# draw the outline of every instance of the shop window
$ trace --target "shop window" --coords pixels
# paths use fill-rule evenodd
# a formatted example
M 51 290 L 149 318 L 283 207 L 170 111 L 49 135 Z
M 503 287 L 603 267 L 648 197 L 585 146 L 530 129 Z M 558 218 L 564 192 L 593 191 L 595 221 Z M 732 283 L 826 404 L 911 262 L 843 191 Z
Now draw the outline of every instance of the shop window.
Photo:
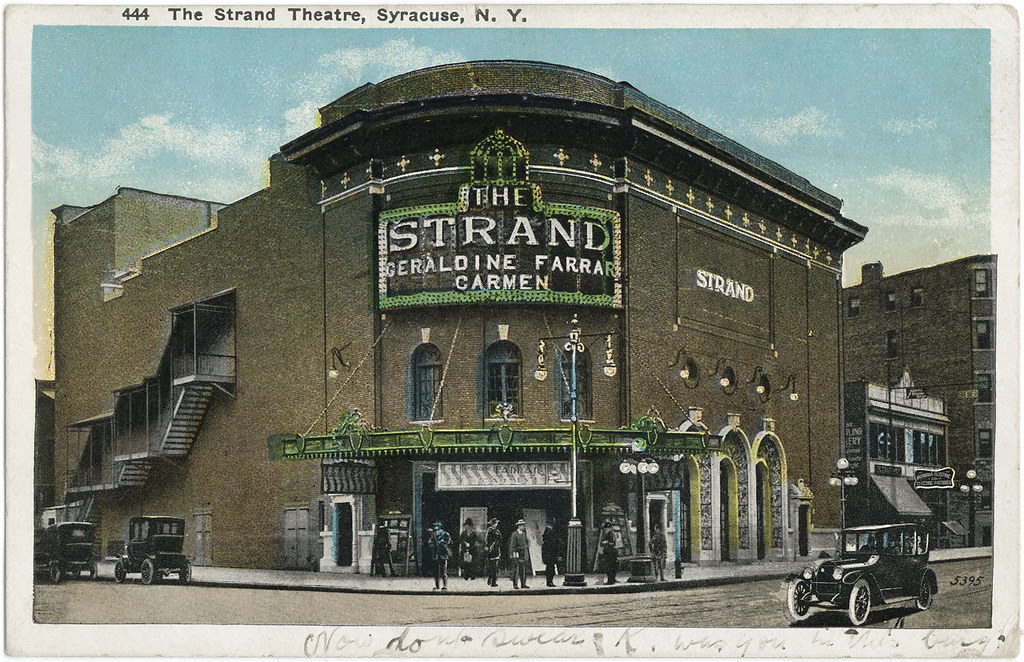
M 485 392 L 486 416 L 496 417 L 521 414 L 521 399 L 520 395 L 521 383 L 521 355 L 517 346 L 509 341 L 499 341 L 489 346 L 485 353 L 486 394 Z
M 869 426 L 869 456 L 874 459 L 893 461 L 901 460 L 904 454 L 896 446 L 904 444 L 904 429 L 894 427 L 891 435 L 886 424 L 871 422 Z
M 910 306 L 914 308 L 923 306 L 924 291 L 923 288 L 913 288 L 911 292 L 910 299 Z
M 977 402 L 982 403 L 989 403 L 993 401 L 993 392 L 991 375 L 987 374 L 976 374 L 977 394 Z
M 884 302 L 884 308 L 886 312 L 891 312 L 897 310 L 897 292 L 889 291 L 885 293 L 883 304 Z
M 978 457 L 985 458 L 991 458 L 993 449 L 992 446 L 992 432 L 990 428 L 983 428 L 978 430 Z
M 575 365 L 577 394 L 576 403 L 576 419 L 592 419 L 592 377 L 590 351 L 576 352 Z M 562 419 L 571 420 L 573 415 L 571 392 L 573 356 L 570 351 L 563 351 L 560 357 L 561 377 L 559 381 L 560 401 L 560 415 Z
M 442 414 L 442 400 L 440 396 L 442 371 L 441 355 L 437 347 L 432 344 L 421 344 L 414 352 L 411 359 L 412 369 L 412 420 L 424 421 L 441 418 Z
M 974 273 L 974 293 L 975 297 L 991 297 L 990 272 L 988 269 L 976 269 Z
M 848 300 L 848 317 L 856 317 L 860 315 L 861 301 L 859 297 L 850 297 Z
M 976 320 L 974 323 L 975 349 L 992 349 L 992 342 L 991 325 L 989 321 L 985 320 Z
M 898 332 L 894 330 L 886 331 L 886 356 L 889 358 L 896 358 L 899 353 L 899 349 Z

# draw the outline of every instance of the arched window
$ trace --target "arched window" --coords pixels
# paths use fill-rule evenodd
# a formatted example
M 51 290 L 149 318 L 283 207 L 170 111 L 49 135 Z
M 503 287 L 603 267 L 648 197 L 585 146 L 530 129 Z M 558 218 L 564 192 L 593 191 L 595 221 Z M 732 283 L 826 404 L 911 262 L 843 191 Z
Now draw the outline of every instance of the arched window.
M 507 341 L 500 341 L 490 345 L 485 352 L 485 369 L 486 383 L 485 402 L 487 407 L 486 416 L 500 416 L 499 405 L 510 415 L 521 415 L 521 378 L 520 380 L 521 355 L 517 345 Z
M 591 365 L 590 352 L 586 349 L 576 353 L 576 420 L 584 419 L 589 420 L 593 418 L 592 411 Z M 573 352 L 563 350 L 560 357 L 561 377 L 559 381 L 561 418 L 572 421 L 573 415 L 571 389 L 573 370 Z
M 421 344 L 416 349 L 411 358 L 413 395 L 412 420 L 430 420 L 442 417 L 442 398 L 440 397 L 442 368 L 440 351 L 432 344 Z

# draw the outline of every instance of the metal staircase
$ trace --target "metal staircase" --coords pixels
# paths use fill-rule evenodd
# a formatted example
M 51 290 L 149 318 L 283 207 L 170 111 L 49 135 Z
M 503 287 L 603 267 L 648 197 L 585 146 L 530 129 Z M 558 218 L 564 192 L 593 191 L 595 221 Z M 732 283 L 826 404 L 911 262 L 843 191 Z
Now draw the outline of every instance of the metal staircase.
M 152 464 L 152 460 L 148 457 L 134 458 L 122 461 L 117 478 L 117 484 L 120 486 L 138 486 L 144 484 L 149 474 Z
M 210 383 L 200 382 L 193 382 L 183 386 L 175 404 L 173 414 L 163 435 L 159 449 L 160 453 L 167 456 L 183 456 L 188 454 L 198 432 L 211 397 L 214 386 Z

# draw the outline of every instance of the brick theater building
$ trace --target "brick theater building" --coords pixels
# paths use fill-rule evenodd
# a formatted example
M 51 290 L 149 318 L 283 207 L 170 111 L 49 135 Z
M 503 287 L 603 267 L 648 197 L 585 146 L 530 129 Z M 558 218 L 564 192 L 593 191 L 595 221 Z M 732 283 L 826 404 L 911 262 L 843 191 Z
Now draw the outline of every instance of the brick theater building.
M 537 533 L 549 521 L 562 530 L 574 516 L 582 523 L 583 567 L 591 570 L 602 520 L 618 526 L 625 556 L 644 553 L 653 527 L 666 533 L 670 563 L 748 562 L 809 554 L 814 528 L 837 525 L 839 495 L 828 484 L 841 430 L 841 265 L 844 250 L 862 240 L 867 229 L 841 216 L 841 201 L 785 169 L 632 88 L 587 72 L 541 63 L 500 61 L 443 65 L 362 86 L 321 109 L 322 126 L 288 143 L 271 159 L 269 186 L 227 206 L 124 189 L 97 207 L 59 207 L 55 246 L 57 478 L 67 515 L 97 519 L 105 544 L 119 539 L 124 518 L 139 513 L 177 515 L 187 519 L 186 549 L 199 563 L 366 572 L 376 523 L 384 517 L 415 572 L 426 525 L 440 519 L 450 531 L 497 516 L 506 536 L 520 517 Z
M 941 522 L 957 522 L 955 534 L 968 529 L 967 538 L 981 545 L 991 545 L 992 536 L 996 363 L 995 357 L 997 264 L 995 255 L 976 255 L 928 267 L 884 276 L 881 262 L 864 264 L 860 284 L 845 288 L 844 324 L 846 377 L 850 380 L 866 380 L 884 387 L 887 382 L 895 387 L 905 371 L 912 375 L 914 388 L 901 394 L 914 396 L 907 405 L 933 398 L 941 398 L 948 422 L 946 444 L 949 453 L 944 463 L 955 471 L 956 484 L 944 493 L 949 503 L 933 510 Z M 897 425 L 891 445 L 896 453 L 889 464 L 903 465 L 915 438 L 902 434 Z M 977 473 L 975 480 L 964 480 L 971 469 Z M 968 482 L 969 494 L 963 494 L 959 486 Z M 913 475 L 906 469 L 902 475 L 912 481 Z

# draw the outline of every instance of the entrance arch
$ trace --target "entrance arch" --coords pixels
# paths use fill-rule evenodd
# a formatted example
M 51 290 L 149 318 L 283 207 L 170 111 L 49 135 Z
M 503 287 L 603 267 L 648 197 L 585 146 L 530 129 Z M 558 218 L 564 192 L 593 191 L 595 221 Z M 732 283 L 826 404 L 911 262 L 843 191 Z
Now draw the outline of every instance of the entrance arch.
M 719 488 L 717 497 L 719 505 L 719 548 L 721 561 L 727 561 L 736 560 L 740 544 L 739 488 L 737 467 L 729 457 L 721 457 L 719 464 Z
M 758 489 L 759 504 L 757 508 L 758 530 L 758 547 L 763 543 L 769 556 L 773 553 L 786 556 L 788 546 L 785 534 L 788 528 L 788 494 L 785 486 L 787 478 L 786 462 L 782 443 L 776 435 L 768 430 L 758 434 L 753 444 L 752 453 L 759 481 L 764 481 L 764 490 Z

